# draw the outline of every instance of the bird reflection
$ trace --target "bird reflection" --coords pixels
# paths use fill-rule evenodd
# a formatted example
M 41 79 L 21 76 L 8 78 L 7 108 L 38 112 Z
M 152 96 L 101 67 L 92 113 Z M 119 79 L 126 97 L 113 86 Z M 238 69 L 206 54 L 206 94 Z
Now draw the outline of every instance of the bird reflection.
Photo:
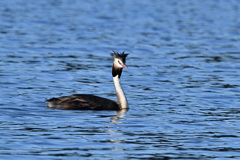
M 119 119 L 125 117 L 125 115 L 127 111 L 127 109 L 123 109 L 118 111 L 117 111 L 115 116 L 112 117 L 109 123 L 114 124 L 113 126 L 108 126 L 107 130 L 107 134 L 108 132 L 110 137 L 109 136 L 108 142 L 113 143 L 117 143 L 113 146 L 112 150 L 116 151 L 120 151 L 124 149 L 116 144 L 120 143 L 124 143 L 124 140 L 121 140 L 122 134 L 123 134 L 121 130 L 118 125 L 114 125 L 117 124 L 123 123 L 119 121 Z
M 115 116 L 112 117 L 110 123 L 117 124 L 122 123 L 118 121 L 119 119 L 125 117 L 125 113 L 126 113 L 128 109 L 124 109 L 117 111 Z

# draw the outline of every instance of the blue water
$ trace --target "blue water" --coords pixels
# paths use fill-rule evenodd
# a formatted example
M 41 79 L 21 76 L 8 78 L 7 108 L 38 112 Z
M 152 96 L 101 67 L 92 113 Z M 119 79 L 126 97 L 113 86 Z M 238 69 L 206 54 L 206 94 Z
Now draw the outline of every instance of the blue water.
M 236 0 L 201 1 L 195 0 L 170 1 L 128 0 L 115 1 L 111 0 L 97 1 L 93 0 L 85 1 L 71 0 L 67 1 L 59 0 L 43 0 L 39 1 L 19 0 L 0 1 L 0 99 L 0 159 L 29 159 L 33 160 L 44 159 L 214 159 L 240 159 L 240 71 L 240 3 Z M 106 111 L 72 111 L 48 109 L 45 102 L 46 98 L 79 93 L 93 94 L 114 100 L 116 100 L 111 74 L 112 59 L 109 54 L 112 50 L 119 51 L 125 51 L 130 54 L 127 58 L 127 64 L 129 68 L 124 70 L 121 79 L 122 85 L 127 96 L 130 110 L 126 112 Z

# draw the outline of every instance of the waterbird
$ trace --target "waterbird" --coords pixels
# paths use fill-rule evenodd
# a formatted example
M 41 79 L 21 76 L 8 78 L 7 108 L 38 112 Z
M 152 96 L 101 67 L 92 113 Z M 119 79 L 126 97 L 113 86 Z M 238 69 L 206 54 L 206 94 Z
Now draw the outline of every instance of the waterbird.
M 56 97 L 45 100 L 49 103 L 46 105 L 50 108 L 62 109 L 69 110 L 119 110 L 128 109 L 128 103 L 125 95 L 120 82 L 120 78 L 122 73 L 123 68 L 128 68 L 126 64 L 126 58 L 128 54 L 125 54 L 125 52 L 120 53 L 113 51 L 114 52 L 109 54 L 114 58 L 112 69 L 112 75 L 116 93 L 117 98 L 117 102 L 114 101 L 109 99 L 104 98 L 90 94 L 74 94 L 69 96 L 65 96 L 54 98 Z

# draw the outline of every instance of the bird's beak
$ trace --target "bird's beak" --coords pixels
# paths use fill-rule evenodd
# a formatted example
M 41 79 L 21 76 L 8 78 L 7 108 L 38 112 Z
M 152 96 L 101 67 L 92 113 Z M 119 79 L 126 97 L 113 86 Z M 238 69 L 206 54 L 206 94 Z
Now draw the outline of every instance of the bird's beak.
M 124 64 L 122 62 L 121 66 L 126 69 L 129 68 Z

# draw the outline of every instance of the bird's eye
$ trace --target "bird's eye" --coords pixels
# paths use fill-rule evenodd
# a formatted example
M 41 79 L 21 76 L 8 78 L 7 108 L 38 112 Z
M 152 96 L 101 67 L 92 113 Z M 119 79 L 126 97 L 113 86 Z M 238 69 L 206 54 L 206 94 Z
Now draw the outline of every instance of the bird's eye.
M 118 63 L 121 65 L 122 64 L 121 61 L 118 60 Z

